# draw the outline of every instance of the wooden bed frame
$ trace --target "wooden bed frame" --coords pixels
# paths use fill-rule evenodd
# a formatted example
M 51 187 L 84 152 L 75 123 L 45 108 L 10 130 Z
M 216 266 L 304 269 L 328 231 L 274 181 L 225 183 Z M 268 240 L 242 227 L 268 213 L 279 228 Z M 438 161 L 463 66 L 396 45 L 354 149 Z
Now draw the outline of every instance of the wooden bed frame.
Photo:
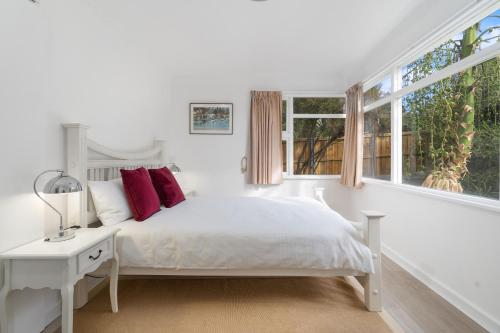
M 152 147 L 141 151 L 129 152 L 111 149 L 101 145 L 87 138 L 87 131 L 89 127 L 78 123 L 64 124 L 67 156 L 66 171 L 81 182 L 83 190 L 82 195 L 68 202 L 68 220 L 84 228 L 97 221 L 93 205 L 89 199 L 87 180 L 108 180 L 120 177 L 120 169 L 132 169 L 142 166 L 153 169 L 167 165 L 165 144 L 164 140 L 155 140 Z M 360 233 L 371 251 L 375 270 L 373 274 L 367 274 L 356 271 L 344 269 L 329 270 L 289 269 L 262 269 L 258 270 L 214 269 L 168 269 L 125 267 L 119 267 L 119 275 L 158 275 L 181 276 L 215 276 L 238 277 L 276 277 L 305 276 L 320 277 L 353 276 L 360 282 L 364 289 L 365 305 L 369 311 L 381 311 L 381 257 L 380 222 L 384 214 L 373 211 L 362 211 L 363 217 L 363 222 L 351 222 Z M 75 305 L 81 307 L 86 303 L 88 291 L 84 283 L 76 288 L 75 292 L 76 298 Z M 318 187 L 315 191 L 315 198 L 327 206 L 323 198 L 323 189 Z

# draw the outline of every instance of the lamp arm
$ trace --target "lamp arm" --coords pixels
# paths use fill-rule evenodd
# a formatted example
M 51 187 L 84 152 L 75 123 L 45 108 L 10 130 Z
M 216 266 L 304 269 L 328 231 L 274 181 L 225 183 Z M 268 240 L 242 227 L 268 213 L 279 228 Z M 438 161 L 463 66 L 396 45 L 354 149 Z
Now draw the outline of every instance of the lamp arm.
M 63 219 L 62 215 L 55 207 L 42 197 L 40 195 L 36 187 L 38 181 L 41 176 L 48 173 L 53 172 L 64 174 L 63 170 L 56 169 L 54 170 L 47 170 L 39 174 L 35 179 L 33 184 L 33 188 L 34 192 L 40 200 L 41 200 L 46 204 L 59 215 L 60 222 L 59 233 L 63 232 L 64 234 L 62 219 Z

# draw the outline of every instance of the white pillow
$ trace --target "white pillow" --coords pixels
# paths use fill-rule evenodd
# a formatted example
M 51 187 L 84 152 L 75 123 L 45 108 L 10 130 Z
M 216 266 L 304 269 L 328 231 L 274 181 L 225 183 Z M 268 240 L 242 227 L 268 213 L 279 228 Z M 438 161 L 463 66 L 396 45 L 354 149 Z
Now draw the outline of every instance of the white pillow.
M 108 181 L 89 181 L 88 184 L 96 211 L 97 216 L 104 226 L 113 225 L 124 221 L 132 217 L 132 213 L 129 207 L 124 190 L 121 178 Z

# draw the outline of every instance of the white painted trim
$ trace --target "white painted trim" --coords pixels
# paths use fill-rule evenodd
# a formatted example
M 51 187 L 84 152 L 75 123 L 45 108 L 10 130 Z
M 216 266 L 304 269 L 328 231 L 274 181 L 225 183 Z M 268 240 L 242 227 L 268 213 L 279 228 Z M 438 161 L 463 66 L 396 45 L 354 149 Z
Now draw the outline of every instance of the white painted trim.
M 287 98 L 287 127 L 288 137 L 291 139 L 287 141 L 287 176 L 289 177 L 293 175 L 293 165 L 294 167 L 293 160 L 294 157 L 293 142 L 294 125 L 293 118 L 294 107 L 293 102 L 293 95 L 288 95 Z
M 71 123 L 69 124 L 62 124 L 65 134 L 66 160 L 65 167 L 68 174 L 79 180 L 82 185 L 82 191 L 80 195 L 69 197 L 67 201 L 67 211 L 68 223 L 69 225 L 74 224 L 83 227 L 87 227 L 87 221 L 85 213 L 87 205 L 87 163 L 88 159 L 87 136 L 87 130 L 90 126 L 76 123 Z
M 391 180 L 394 184 L 398 184 L 402 183 L 403 163 L 403 149 L 402 126 L 402 100 L 393 98 L 390 102 L 391 104 Z M 401 71 L 397 70 L 392 73 L 392 89 L 393 93 L 401 88 Z
M 282 94 L 282 98 L 285 99 L 289 97 L 309 97 L 313 98 L 315 97 L 319 98 L 326 97 L 333 97 L 344 98 L 346 97 L 344 92 L 340 91 L 306 91 L 302 90 L 300 91 L 283 91 Z
M 378 100 L 363 107 L 363 110 L 365 113 L 384 105 L 387 104 L 391 103 L 391 102 L 394 98 L 394 93 L 391 93 L 393 94 L 384 97 Z
M 102 145 L 92 140 L 87 138 L 87 145 L 88 149 L 106 156 L 116 159 L 125 160 L 145 160 L 153 158 L 157 156 L 161 153 L 161 147 L 154 147 L 150 149 L 146 149 L 134 152 L 130 152 L 112 149 L 108 147 Z
M 157 164 L 158 165 L 162 164 L 162 161 L 155 159 L 149 160 L 89 160 L 87 169 L 94 169 L 113 168 L 128 167 L 132 167 L 144 165 L 153 165 Z
M 363 93 L 365 93 L 369 90 L 374 87 L 378 84 L 380 83 L 386 78 L 391 76 L 391 71 L 389 70 L 385 71 L 387 72 L 381 73 L 379 74 L 381 75 L 372 78 L 368 81 L 367 82 L 363 82 Z
M 155 275 L 178 276 L 200 276 L 198 277 L 209 276 L 238 277 L 290 277 L 294 276 L 309 277 L 313 276 L 318 277 L 347 276 L 366 276 L 366 274 L 361 272 L 349 269 L 331 269 L 327 270 L 315 269 L 245 269 L 219 268 L 188 269 L 166 268 L 140 267 L 119 267 L 119 275 Z M 98 269 L 97 273 L 103 272 Z
M 377 211 L 361 211 L 363 218 L 362 224 L 364 227 L 364 240 L 371 252 L 374 269 L 374 273 L 369 273 L 363 281 L 365 305 L 371 311 L 376 311 L 380 312 L 382 309 L 382 277 L 381 273 L 382 269 L 381 262 L 381 242 L 380 223 L 385 214 Z
M 285 175 L 283 180 L 325 180 L 340 179 L 340 175 Z
M 298 97 L 322 98 L 326 97 L 333 98 L 346 98 L 345 93 L 338 91 L 284 91 L 282 94 L 282 100 L 286 101 L 286 131 L 282 131 L 282 140 L 286 141 L 287 157 L 287 170 L 283 174 L 284 180 L 309 179 L 319 180 L 322 179 L 334 179 L 340 177 L 336 175 L 329 175 L 325 176 L 319 175 L 294 175 L 293 172 L 293 141 L 294 119 L 346 119 L 346 114 L 294 114 L 293 98 Z
M 344 119 L 346 118 L 346 114 L 294 114 L 292 115 L 293 119 Z
M 461 205 L 465 205 L 500 213 L 500 201 L 466 194 L 455 193 L 438 190 L 405 184 L 395 184 L 388 181 L 363 177 L 362 179 L 363 183 L 378 185 L 402 191 L 419 195 L 424 197 L 443 200 Z
M 436 279 L 404 257 L 383 243 L 382 244 L 382 253 L 400 266 L 418 280 L 434 291 L 448 302 L 463 312 L 469 317 L 490 332 L 500 332 L 500 322 L 496 320 L 493 316 L 487 313 L 455 291 L 440 281 Z
M 441 80 L 451 76 L 464 70 L 496 57 L 500 54 L 500 42 L 497 43 L 466 58 L 437 71 L 426 77 L 416 82 L 397 91 L 392 94 L 392 98 L 398 98 L 415 91 L 423 88 Z

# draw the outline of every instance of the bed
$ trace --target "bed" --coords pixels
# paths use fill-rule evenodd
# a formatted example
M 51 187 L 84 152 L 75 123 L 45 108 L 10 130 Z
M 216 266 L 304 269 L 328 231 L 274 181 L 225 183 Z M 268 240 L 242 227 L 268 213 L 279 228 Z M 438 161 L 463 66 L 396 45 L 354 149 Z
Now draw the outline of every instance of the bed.
M 264 277 L 311 276 L 353 276 L 360 281 L 364 288 L 365 304 L 369 311 L 381 311 L 380 221 L 384 214 L 370 211 L 363 213 L 364 219 L 359 223 L 348 221 L 329 207 L 323 199 L 323 189 L 316 189 L 313 198 L 213 197 L 191 197 L 173 208 L 163 209 L 142 223 L 130 220 L 120 223 L 115 246 L 120 259 L 119 275 L 227 276 Z M 87 227 L 97 221 L 86 185 L 89 180 L 110 180 L 119 177 L 119 169 L 133 169 L 138 167 L 157 168 L 165 165 L 165 143 L 159 139 L 155 141 L 153 147 L 135 152 L 129 152 L 110 149 L 87 138 L 86 126 L 79 124 L 65 124 L 68 173 L 80 180 L 84 189 L 83 195 L 68 202 L 68 215 L 83 227 Z M 87 291 L 80 288 L 75 295 L 84 295 Z

